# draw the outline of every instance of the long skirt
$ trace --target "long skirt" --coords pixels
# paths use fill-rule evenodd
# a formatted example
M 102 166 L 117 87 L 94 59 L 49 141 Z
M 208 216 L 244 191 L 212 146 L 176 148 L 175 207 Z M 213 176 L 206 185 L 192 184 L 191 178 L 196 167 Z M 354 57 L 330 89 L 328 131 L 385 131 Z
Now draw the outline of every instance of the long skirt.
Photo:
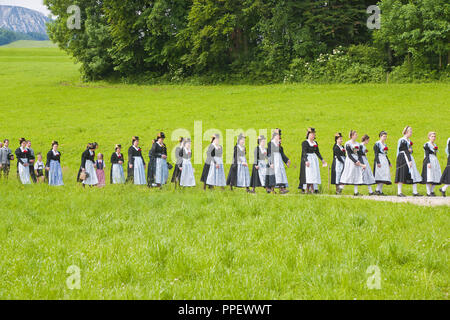
M 134 157 L 134 184 L 137 185 L 146 185 L 147 183 L 146 179 L 145 170 L 142 158 L 140 157 Z
M 96 171 L 98 182 L 98 186 L 101 187 L 106 185 L 105 177 L 105 173 L 103 169 L 96 169 Z
M 119 164 L 112 164 L 112 174 L 111 172 L 112 178 L 112 184 L 121 184 L 125 183 L 125 179 L 123 165 Z
M 308 168 L 305 164 L 305 180 L 306 184 L 321 184 L 320 167 L 318 158 L 316 154 L 310 153 L 311 154 L 307 154 L 307 158 L 310 165 Z
M 258 169 L 256 169 L 256 165 L 254 163 L 252 170 L 251 180 L 250 185 L 252 187 L 264 187 L 265 185 L 267 166 L 266 162 L 262 160 L 258 160 Z
M 18 172 L 19 178 L 22 184 L 31 184 L 30 173 L 29 167 L 26 167 L 24 166 L 20 163 L 18 163 Z M 25 163 L 28 163 L 28 159 L 26 158 L 24 158 L 20 160 Z
M 85 171 L 88 175 L 88 178 L 83 181 L 83 184 L 88 185 L 96 185 L 98 184 L 98 180 L 95 168 L 94 167 L 94 163 L 90 160 L 86 160 L 85 167 Z
M 362 185 L 363 183 L 363 171 L 361 166 L 357 166 L 350 158 L 351 157 L 347 157 L 345 161 L 344 168 L 340 180 L 340 184 L 347 185 Z
M 193 167 L 192 166 L 191 161 L 189 161 L 183 160 L 182 168 L 181 172 L 180 181 L 180 186 L 187 187 L 192 187 L 196 185 Z
M 166 159 L 158 158 L 156 158 L 156 162 L 155 179 L 155 183 L 158 184 L 163 185 L 167 183 L 169 173 L 168 171 L 168 167 Z
M 204 183 L 206 183 L 210 169 L 210 164 L 205 163 L 203 168 L 201 177 L 200 181 Z
M 172 174 L 171 182 L 173 183 L 180 180 L 181 174 L 180 168 L 178 164 L 175 164 L 174 169 L 173 176 Z
M 49 185 L 56 186 L 60 186 L 64 185 L 63 180 L 62 170 L 61 167 L 60 162 L 55 160 L 51 160 L 50 163 L 50 169 L 48 175 L 48 181 Z
M 212 186 L 222 186 L 222 187 L 226 186 L 226 181 L 223 164 L 219 164 L 219 168 L 216 168 L 216 164 L 212 163 L 211 163 L 206 181 L 206 184 Z
M 430 184 L 439 185 L 441 180 L 441 168 L 439 162 L 437 158 L 434 154 L 430 154 L 429 157 L 431 168 L 428 168 L 428 164 L 424 161 L 423 165 L 422 174 L 422 183 L 425 184 Z
M 238 164 L 237 167 L 237 174 L 236 187 L 249 187 L 250 185 L 250 179 L 249 170 L 248 166 L 244 166 L 243 164 Z
M 274 158 L 273 169 L 269 166 L 267 170 L 266 179 L 266 186 L 269 187 L 283 187 L 287 188 L 288 186 L 288 182 L 286 173 L 283 161 L 282 160 L 280 153 L 276 152 L 273 153 Z
M 363 169 L 363 184 L 366 185 L 372 185 L 376 182 L 371 168 L 368 160 L 367 157 L 363 156 L 363 162 L 366 167 L 367 168 Z
M 392 184 L 391 179 L 390 167 L 389 162 L 385 154 L 379 154 L 380 167 L 378 167 L 378 165 L 375 160 L 374 167 L 374 174 L 375 180 L 377 184 L 381 183 L 389 185 Z
M 333 161 L 331 171 L 331 184 L 335 185 L 339 185 L 340 183 L 341 176 L 344 169 L 344 163 L 335 158 Z M 345 157 L 341 157 L 344 162 L 345 162 Z
M 411 155 L 412 162 L 412 166 L 413 167 L 409 168 L 407 156 L 404 152 L 400 152 L 397 157 L 396 168 L 396 172 L 395 183 L 414 184 L 419 183 L 423 180 L 421 176 L 417 169 L 413 156 Z

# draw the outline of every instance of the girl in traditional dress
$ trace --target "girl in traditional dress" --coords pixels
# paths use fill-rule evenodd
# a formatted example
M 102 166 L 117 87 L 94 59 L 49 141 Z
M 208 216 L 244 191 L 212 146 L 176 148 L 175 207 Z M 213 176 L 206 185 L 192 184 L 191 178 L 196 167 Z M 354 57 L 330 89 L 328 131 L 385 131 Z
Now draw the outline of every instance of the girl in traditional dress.
M 358 186 L 363 184 L 363 171 L 366 167 L 363 163 L 361 156 L 360 150 L 361 146 L 356 140 L 358 136 L 357 132 L 351 129 L 349 136 L 350 140 L 345 143 L 345 147 L 347 155 L 344 165 L 344 169 L 341 175 L 340 182 L 341 185 L 354 185 L 354 195 L 359 197 L 360 193 L 358 191 Z
M 223 149 L 220 143 L 220 138 L 218 134 L 215 134 L 212 138 L 212 146 L 211 157 L 208 175 L 206 181 L 206 185 L 210 186 L 210 188 L 215 186 L 226 187 L 226 180 L 224 171 L 223 160 Z
M 86 173 L 86 179 L 83 180 L 83 188 L 87 185 L 91 187 L 97 185 L 98 181 L 95 168 L 95 147 L 94 143 L 90 143 L 89 145 L 88 143 L 88 149 L 84 151 L 82 155 L 81 170 L 82 172 Z
M 31 184 L 30 172 L 29 168 L 31 155 L 30 152 L 26 146 L 27 144 L 26 140 L 22 137 L 19 141 L 20 147 L 15 150 L 15 154 L 17 159 L 17 166 L 18 176 L 22 184 Z
M 437 158 L 438 148 L 435 143 L 436 137 L 436 133 L 431 131 L 428 135 L 429 142 L 425 143 L 423 148 L 425 153 L 424 158 L 422 172 L 422 184 L 426 184 L 427 192 L 427 196 L 434 197 L 435 195 L 434 190 L 435 186 L 441 184 L 441 168 L 439 162 Z
M 123 154 L 121 152 L 121 146 L 122 145 L 118 144 L 115 147 L 115 152 L 112 153 L 111 157 L 111 161 L 110 178 L 111 184 L 121 184 L 125 183 L 125 179 L 123 166 L 124 160 Z
M 288 181 L 284 165 L 285 163 L 289 169 L 290 165 L 290 161 L 284 153 L 284 151 L 281 145 L 281 129 L 276 129 L 272 135 L 272 139 L 268 146 L 268 154 L 267 152 L 269 166 L 267 170 L 266 179 L 266 186 L 269 190 L 271 192 L 275 193 L 274 188 L 276 187 L 280 188 L 280 194 L 284 194 L 290 192 L 287 189 L 288 185 Z
M 175 184 L 175 188 L 176 188 L 180 181 L 181 173 L 180 167 L 182 163 L 183 159 L 181 155 L 183 147 L 184 139 L 183 137 L 180 137 L 179 141 L 179 145 L 175 149 L 175 153 L 176 161 L 173 174 L 172 177 L 171 182 Z
M 183 146 L 180 152 L 181 158 L 182 160 L 179 168 L 181 171 L 180 182 L 180 186 L 185 187 L 193 187 L 196 185 L 195 180 L 193 167 L 191 161 L 192 156 L 191 145 L 191 138 L 187 138 L 183 140 Z
M 143 185 L 147 184 L 145 176 L 145 162 L 142 155 L 142 150 L 139 146 L 139 137 L 133 135 L 132 140 L 132 145 L 128 150 L 128 171 L 127 182 L 132 182 L 136 185 Z
M 206 156 L 205 164 L 204 164 L 200 181 L 203 182 L 203 189 L 206 190 L 207 183 L 206 182 L 209 174 L 211 162 L 212 160 L 212 152 L 215 148 L 214 145 L 214 141 L 218 135 L 213 135 L 211 138 L 211 142 L 207 149 Z M 210 189 L 213 186 L 209 186 Z
M 241 133 L 237 139 L 237 143 L 234 148 L 233 158 L 233 162 L 230 168 L 227 180 L 227 185 L 229 185 L 231 190 L 233 189 L 233 186 L 241 188 L 246 188 L 247 192 L 252 193 L 254 192 L 250 188 L 250 177 L 247 160 L 246 159 L 246 154 L 245 141 L 246 137 Z
M 37 156 L 37 160 L 34 164 L 34 167 L 36 179 L 37 183 L 41 183 L 44 182 L 45 178 L 44 171 L 44 167 L 43 158 L 41 153 L 38 153 Z
M 335 143 L 333 147 L 333 160 L 331 170 L 331 184 L 335 185 L 336 189 L 336 194 L 340 194 L 342 190 L 343 186 L 339 184 L 342 173 L 344 169 L 344 165 L 346 157 L 346 153 L 345 148 L 342 144 L 343 142 L 343 137 L 341 133 L 335 133 Z
M 315 193 L 314 185 L 320 185 L 321 181 L 319 159 L 321 160 L 323 166 L 325 167 L 327 164 L 321 155 L 319 149 L 318 144 L 315 140 L 316 133 L 314 128 L 308 128 L 306 136 L 306 140 L 302 142 L 302 150 L 300 172 L 299 181 L 300 179 L 299 188 L 306 184 L 306 193 Z
M 372 185 L 376 183 L 373 173 L 368 160 L 367 157 L 368 150 L 366 146 L 369 143 L 370 137 L 366 134 L 362 137 L 361 142 L 362 142 L 360 146 L 360 155 L 363 161 L 362 163 L 366 166 L 365 167 L 363 171 L 363 184 L 368 186 L 369 196 L 375 195 L 372 188 Z
M 259 136 L 257 141 L 258 145 L 254 151 L 254 163 L 252 167 L 252 172 L 250 184 L 252 188 L 253 193 L 255 193 L 255 187 L 265 187 L 266 172 L 267 168 L 267 163 L 268 159 L 267 158 L 266 139 L 263 135 Z M 267 192 L 270 193 L 270 190 L 266 189 Z
M 97 186 L 100 187 L 104 187 L 106 184 L 105 174 L 104 169 L 106 166 L 103 160 L 103 154 L 99 153 L 97 156 L 97 159 L 95 163 L 97 179 L 98 179 L 98 183 Z
M 167 154 L 167 148 L 164 143 L 165 135 L 163 132 L 160 132 L 155 140 L 149 153 L 150 163 L 149 161 L 148 179 L 148 183 L 149 187 L 155 186 L 160 188 L 167 183 L 169 172 L 168 173 Z
M 413 184 L 413 196 L 423 196 L 417 192 L 417 184 L 421 182 L 422 178 L 420 174 L 417 169 L 412 152 L 413 154 L 413 148 L 412 150 L 413 142 L 409 139 L 412 135 L 412 129 L 410 126 L 406 126 L 403 131 L 403 137 L 399 139 L 397 149 L 396 175 L 395 179 L 395 183 L 397 183 L 398 189 L 398 197 L 406 197 L 402 192 L 403 184 Z
M 377 184 L 375 194 L 379 196 L 385 196 L 382 190 L 384 185 L 391 185 L 391 176 L 390 169 L 392 166 L 388 157 L 388 148 L 386 144 L 387 136 L 387 132 L 381 131 L 379 135 L 380 140 L 376 142 L 373 148 L 375 156 L 374 163 L 374 174 L 375 180 Z
M 56 186 L 60 186 L 64 185 L 62 171 L 60 161 L 61 157 L 61 153 L 58 149 L 59 145 L 57 141 L 52 141 L 52 149 L 47 153 L 46 166 L 46 170 L 48 174 L 48 181 L 49 185 Z
M 450 138 L 448 138 L 447 142 L 447 146 L 445 150 L 446 153 L 448 158 L 447 159 L 447 164 L 441 177 L 441 184 L 445 184 L 444 185 L 443 187 L 439 189 L 443 197 L 447 196 L 446 195 L 446 189 L 449 187 L 450 183 Z

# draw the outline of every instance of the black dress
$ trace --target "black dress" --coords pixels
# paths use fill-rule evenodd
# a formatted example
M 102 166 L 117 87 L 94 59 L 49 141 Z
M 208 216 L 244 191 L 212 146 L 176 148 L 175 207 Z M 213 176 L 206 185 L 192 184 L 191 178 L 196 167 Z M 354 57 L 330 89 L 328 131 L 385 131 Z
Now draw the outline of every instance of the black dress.
M 421 177 L 422 175 L 422 180 L 421 184 L 428 184 L 427 179 L 427 166 L 430 162 L 430 155 L 436 155 L 436 151 L 431 149 L 429 143 L 426 143 L 423 148 L 424 148 L 425 156 L 423 162 L 422 172 Z M 441 183 L 437 183 L 433 182 L 431 184 L 435 185 L 439 185 Z
M 207 150 L 207 158 L 206 158 L 202 173 L 200 181 L 204 183 L 206 183 L 209 172 L 210 167 L 213 156 L 212 155 L 213 150 L 215 149 L 213 144 L 210 144 L 210 145 Z
M 254 151 L 254 163 L 252 167 L 252 172 L 251 176 L 250 185 L 252 188 L 259 187 L 263 187 L 263 182 L 265 185 L 265 176 L 263 181 L 262 182 L 259 174 L 259 170 L 255 168 L 257 167 L 258 165 L 261 170 L 261 160 L 267 167 L 267 149 L 264 149 L 264 151 L 261 151 L 261 147 L 257 146 Z
M 282 160 L 286 165 L 289 160 L 289 158 L 285 155 L 283 147 L 282 147 L 280 143 L 278 147 L 271 141 L 268 146 L 267 156 L 269 161 L 267 170 L 266 179 L 266 187 L 270 188 L 277 187 L 283 188 L 287 187 L 287 185 L 283 183 L 277 184 L 274 169 L 271 169 L 270 166 L 273 162 L 273 153 L 277 152 L 277 150 L 280 154 Z
M 156 160 L 157 158 L 161 158 L 162 154 L 167 156 L 167 148 L 165 144 L 160 145 L 159 143 L 155 142 L 154 142 L 150 151 L 149 152 L 149 162 L 147 180 L 149 186 L 150 186 L 155 182 L 156 166 Z
M 342 159 L 342 157 L 346 158 L 346 154 L 345 147 L 335 144 L 333 147 L 333 160 L 331 170 L 331 184 L 335 185 L 339 185 L 341 183 L 336 183 L 337 174 L 336 173 L 336 166 L 338 161 L 343 164 L 342 165 L 344 169 L 345 162 Z
M 400 143 L 399 148 L 399 153 L 397 157 L 396 166 L 396 170 L 395 183 L 413 184 L 413 180 L 410 173 L 409 168 L 409 166 L 405 158 L 405 153 L 408 160 L 408 161 L 412 161 L 411 154 L 409 150 L 409 146 L 407 141 L 403 139 Z
M 119 153 L 119 155 L 115 152 L 113 152 L 111 156 L 110 163 L 111 161 L 110 176 L 110 183 L 113 184 L 113 179 L 112 175 L 113 165 L 115 164 L 119 164 L 119 161 L 125 162 L 124 159 L 123 154 L 121 153 Z
M 311 146 L 309 142 L 306 140 L 302 142 L 302 147 L 301 164 L 300 168 L 299 185 L 298 189 L 303 189 L 303 185 L 306 184 L 306 163 L 308 160 L 308 154 L 316 154 L 319 159 L 323 161 L 323 157 L 321 156 L 317 142 L 314 141 L 315 145 L 316 146 Z
M 127 178 L 126 182 L 134 183 L 134 158 L 139 156 L 142 160 L 144 166 L 145 166 L 145 162 L 143 157 L 142 156 L 142 149 L 140 148 L 136 149 L 134 146 L 130 146 L 128 150 L 128 161 Z M 131 169 L 129 164 L 133 165 Z
M 15 150 L 15 153 L 17 161 L 17 175 L 19 178 L 19 163 L 23 165 L 24 165 L 24 161 L 23 163 L 22 159 L 27 159 L 29 166 L 31 166 L 30 161 L 31 155 L 28 149 L 29 148 L 26 148 L 22 151 L 20 147 Z M 31 180 L 31 175 L 30 178 Z
M 180 168 L 182 164 L 183 158 L 183 148 L 182 148 L 179 146 L 177 146 L 175 150 L 176 161 L 173 174 L 172 177 L 171 182 L 175 183 L 177 181 L 179 182 L 181 176 L 181 172 Z
M 441 177 L 441 184 L 449 185 L 450 183 L 450 137 L 447 142 L 447 151 L 449 154 L 447 160 L 447 164 Z

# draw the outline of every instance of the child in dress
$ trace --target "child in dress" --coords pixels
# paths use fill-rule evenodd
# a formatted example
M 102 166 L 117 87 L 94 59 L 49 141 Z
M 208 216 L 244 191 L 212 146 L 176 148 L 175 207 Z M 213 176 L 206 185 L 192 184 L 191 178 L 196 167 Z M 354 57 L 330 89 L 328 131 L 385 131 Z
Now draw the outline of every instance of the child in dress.
M 38 183 L 40 183 L 44 182 L 45 177 L 44 172 L 44 167 L 43 158 L 41 153 L 38 153 L 37 156 L 37 160 L 34 164 L 35 175 Z
M 318 143 L 315 141 L 316 133 L 314 128 L 308 128 L 306 138 L 306 140 L 302 142 L 302 153 L 301 158 L 300 181 L 299 186 L 300 190 L 306 184 L 306 193 L 314 193 L 315 191 L 314 186 L 317 185 L 317 186 L 321 184 L 320 167 L 319 162 L 319 158 L 325 168 L 327 164 L 326 162 L 322 157 L 319 150 Z
M 358 191 L 358 186 L 363 184 L 363 171 L 366 167 L 363 163 L 360 151 L 361 146 L 356 140 L 358 136 L 357 132 L 351 129 L 349 136 L 350 140 L 346 142 L 345 147 L 347 155 L 345 160 L 344 169 L 341 176 L 340 183 L 342 185 L 354 185 L 354 196 L 360 196 L 360 193 Z
M 115 149 L 111 156 L 111 160 L 110 179 L 111 184 L 121 184 L 125 183 L 125 178 L 123 166 L 124 162 L 125 162 L 124 157 L 121 151 L 122 146 L 120 144 L 116 144 Z
M 406 197 L 402 192 L 402 188 L 403 184 L 413 184 L 413 196 L 418 197 L 423 196 L 417 192 L 417 184 L 421 182 L 422 178 L 419 172 L 418 172 L 414 158 L 412 154 L 414 149 L 412 149 L 413 143 L 410 139 L 412 135 L 413 130 L 410 126 L 406 126 L 403 131 L 403 137 L 399 139 L 397 149 L 396 175 L 395 179 L 395 183 L 397 183 L 398 189 L 398 197 Z
M 376 183 L 376 182 L 367 157 L 368 150 L 366 146 L 369 142 L 370 138 L 366 133 L 362 138 L 361 141 L 362 143 L 360 147 L 360 154 L 363 161 L 363 163 L 366 167 L 363 171 L 363 184 L 368 186 L 369 196 L 375 195 L 374 194 L 371 184 L 372 185 Z
M 388 185 L 392 184 L 391 179 L 390 169 L 392 166 L 387 156 L 388 148 L 386 144 L 387 136 L 387 131 L 381 131 L 379 135 L 380 140 L 376 142 L 373 148 L 375 156 L 374 163 L 374 175 L 377 185 L 376 189 L 375 194 L 379 196 L 385 196 L 382 190 L 384 185 Z
M 438 148 L 435 143 L 436 137 L 436 133 L 431 131 L 428 135 L 429 142 L 425 143 L 423 148 L 425 152 L 422 171 L 422 184 L 426 184 L 427 192 L 427 196 L 431 197 L 435 196 L 434 190 L 435 186 L 440 184 L 441 178 L 441 170 L 439 162 L 437 158 Z
M 104 170 L 106 166 L 103 160 L 103 154 L 99 153 L 97 157 L 97 159 L 95 163 L 96 171 L 98 182 L 98 187 L 102 187 L 106 185 L 105 178 L 105 174 Z

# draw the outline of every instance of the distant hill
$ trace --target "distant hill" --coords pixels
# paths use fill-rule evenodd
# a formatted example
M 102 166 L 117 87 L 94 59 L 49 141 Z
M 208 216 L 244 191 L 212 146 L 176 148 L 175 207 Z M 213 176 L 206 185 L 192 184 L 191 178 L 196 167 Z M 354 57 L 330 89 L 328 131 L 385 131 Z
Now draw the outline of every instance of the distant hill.
M 46 22 L 51 20 L 43 14 L 39 12 L 34 10 L 21 7 L 15 6 L 0 5 L 0 28 L 16 32 L 28 34 L 29 33 L 46 34 Z
M 58 46 L 52 42 L 48 40 L 46 41 L 26 40 L 19 40 L 10 43 L 6 45 L 1 46 L 1 48 L 55 48 Z

